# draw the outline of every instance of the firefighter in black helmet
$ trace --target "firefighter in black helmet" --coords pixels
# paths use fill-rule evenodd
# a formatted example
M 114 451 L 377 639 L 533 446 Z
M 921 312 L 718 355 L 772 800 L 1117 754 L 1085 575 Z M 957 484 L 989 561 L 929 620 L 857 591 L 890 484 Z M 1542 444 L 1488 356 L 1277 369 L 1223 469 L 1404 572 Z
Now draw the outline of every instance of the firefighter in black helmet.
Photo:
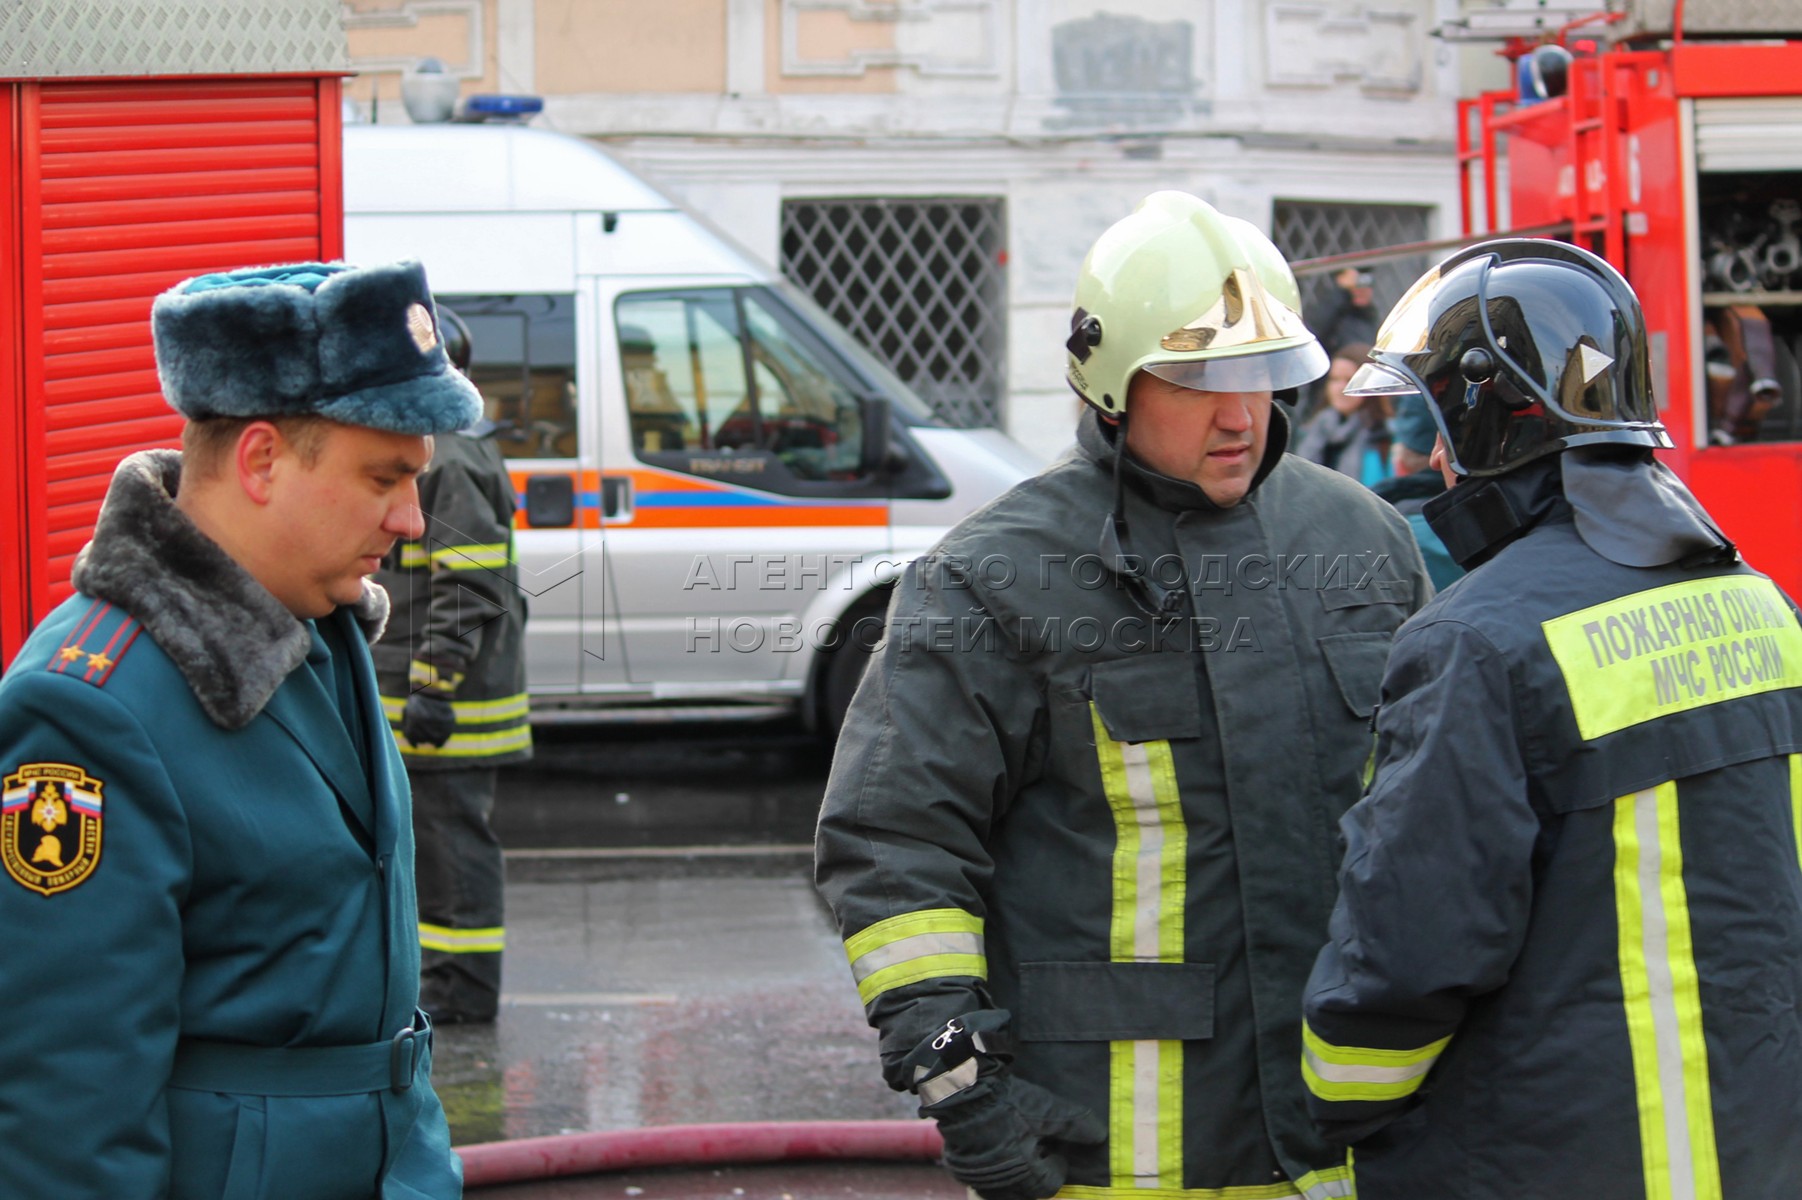
M 1469 248 L 1429 272 L 1392 312 L 1352 390 L 1424 393 L 1440 430 L 1433 458 L 1452 485 L 1426 515 L 1469 574 L 1430 603 L 1398 634 L 1382 688 L 1375 773 L 1367 795 L 1342 821 L 1347 848 L 1330 935 L 1306 988 L 1303 1070 L 1315 1116 L 1329 1136 L 1354 1144 L 1361 1198 L 1781 1197 L 1802 1185 L 1802 843 L 1802 636 L 1791 600 L 1749 566 L 1652 450 L 1669 445 L 1650 390 L 1643 316 L 1628 284 L 1600 258 L 1559 243 L 1509 239 Z
M 500 766 L 525 761 L 532 753 L 523 647 L 526 600 L 518 585 L 512 534 L 516 497 L 501 450 L 490 437 L 494 424 L 483 419 L 470 428 L 438 437 L 432 466 L 419 480 L 424 535 L 395 544 L 378 575 L 392 602 L 387 635 L 373 652 L 384 706 L 410 777 L 413 799 L 421 960 L 420 1005 L 439 1024 L 493 1021 L 498 1010 L 504 942 L 502 848 L 490 825 Z M 468 328 L 454 310 L 439 308 L 446 354 L 458 370 L 467 372 L 472 348 Z

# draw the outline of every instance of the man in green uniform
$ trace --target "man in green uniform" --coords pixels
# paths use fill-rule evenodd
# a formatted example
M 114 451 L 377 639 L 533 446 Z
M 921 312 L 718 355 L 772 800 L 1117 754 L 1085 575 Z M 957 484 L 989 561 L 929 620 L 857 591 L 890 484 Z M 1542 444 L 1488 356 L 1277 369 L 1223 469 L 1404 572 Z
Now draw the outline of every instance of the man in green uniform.
M 490 825 L 500 766 L 529 759 L 532 749 L 523 649 L 526 600 L 519 588 L 512 533 L 516 500 L 505 461 L 486 421 L 436 440 L 433 464 L 418 484 L 425 531 L 394 546 L 377 577 L 393 605 L 387 635 L 373 650 L 382 699 L 411 778 L 416 849 L 422 969 L 420 1004 L 436 1023 L 492 1022 L 498 1009 L 504 941 L 504 870 L 501 846 Z M 466 372 L 471 349 L 468 330 L 453 312 L 440 310 L 450 362 Z
M 158 298 L 151 317 L 164 397 L 187 418 L 182 452 L 144 451 L 120 463 L 90 542 L 73 567 L 75 594 L 44 619 L 0 682 L 0 958 L 0 1196 L 123 1199 L 284 1196 L 302 1200 L 453 1200 L 462 1177 L 430 1079 L 430 1026 L 416 1008 L 418 960 L 406 778 L 379 704 L 368 646 L 386 621 L 387 597 L 365 581 L 394 542 L 420 532 L 415 478 L 431 458 L 431 434 L 465 426 L 480 412 L 477 394 L 446 362 L 423 273 L 416 263 L 374 268 L 307 264 L 194 278 Z
M 1623 277 L 1594 254 L 1555 241 L 1506 239 L 1467 248 L 1427 273 L 1388 319 L 1354 390 L 1425 396 L 1439 432 L 1434 458 L 1451 486 L 1424 513 L 1468 574 L 1402 629 L 1384 679 L 1373 786 L 1343 822 L 1347 848 L 1337 909 L 1307 990 L 1304 1072 L 1323 1131 L 1356 1147 L 1357 1185 L 1363 1200 L 1573 1200 L 1779 1200 L 1802 1186 L 1802 634 L 1790 600 L 1749 566 L 1652 450 L 1672 444 L 1658 417 L 1641 306 Z
M 1322 375 L 1327 358 L 1303 324 L 1291 271 L 1261 232 L 1183 193 L 1162 192 L 1103 234 L 1082 266 L 1066 350 L 1068 379 L 1087 404 L 1074 453 L 966 520 L 897 584 L 885 644 L 872 659 L 839 740 L 818 833 L 817 881 L 837 917 L 891 1086 L 913 1091 L 944 1134 L 947 1167 L 988 1200 L 1046 1197 L 1336 1197 L 1350 1195 L 1345 1158 L 1311 1128 L 1293 1063 L 1301 1048 L 1298 995 L 1331 904 L 1337 818 L 1357 797 L 1371 745 L 1368 724 L 1392 632 L 1431 592 L 1406 522 L 1352 479 L 1284 454 L 1289 420 L 1272 398 Z

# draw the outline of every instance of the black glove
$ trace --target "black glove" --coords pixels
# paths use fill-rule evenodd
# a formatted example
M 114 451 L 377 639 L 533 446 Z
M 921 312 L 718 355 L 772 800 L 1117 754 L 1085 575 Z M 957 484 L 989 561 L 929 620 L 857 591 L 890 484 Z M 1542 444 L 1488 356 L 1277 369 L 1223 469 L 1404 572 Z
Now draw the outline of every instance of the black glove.
M 456 719 L 452 702 L 430 691 L 418 691 L 408 697 L 402 714 L 401 732 L 413 746 L 441 747 L 448 741 L 455 729 Z
M 1102 1123 L 1085 1107 L 996 1069 L 969 1087 L 937 1103 L 923 1106 L 919 1114 L 937 1120 L 944 1143 L 944 1164 L 952 1175 L 988 1200 L 1041 1200 L 1054 1195 L 1065 1182 L 1066 1164 L 1054 1143 L 1100 1144 L 1107 1135 Z

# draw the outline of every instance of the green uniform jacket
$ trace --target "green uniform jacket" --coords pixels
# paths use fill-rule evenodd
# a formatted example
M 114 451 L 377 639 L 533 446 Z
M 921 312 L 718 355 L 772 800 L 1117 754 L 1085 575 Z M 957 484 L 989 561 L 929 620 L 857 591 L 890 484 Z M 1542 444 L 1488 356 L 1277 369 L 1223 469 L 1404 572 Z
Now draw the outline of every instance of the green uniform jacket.
M 1626 1200 L 1784 1200 L 1802 1191 L 1802 629 L 1776 585 L 1743 566 L 1622 567 L 1589 548 L 1561 499 L 1552 514 L 1433 602 L 1400 633 L 1385 680 L 1372 791 L 1347 815 L 1342 895 L 1308 991 L 1306 1072 L 1317 1114 L 1339 1137 L 1356 1140 L 1357 1183 L 1362 1200 L 1570 1200 L 1579 1196 Z
M 1091 1108 L 1109 1127 L 1108 1145 L 1071 1154 L 1068 1197 L 1263 1197 L 1347 1195 L 1346 1160 L 1310 1127 L 1298 1073 L 1301 986 L 1326 928 L 1340 850 L 1334 824 L 1358 796 L 1372 744 L 1369 721 L 1392 633 L 1431 592 L 1410 533 L 1394 510 L 1345 477 L 1282 453 L 1284 421 L 1273 417 L 1265 478 L 1241 505 L 1220 510 L 1193 485 L 1127 466 L 1130 546 L 1186 605 L 1162 633 L 1097 548 L 1112 501 L 1112 447 L 1086 415 L 1076 453 L 968 518 L 899 582 L 887 634 L 854 699 L 837 749 L 818 834 L 818 882 L 836 917 L 893 1086 L 903 1087 L 896 1060 L 952 1016 L 994 1006 L 1011 1011 L 1018 1074 Z
M 392 610 L 385 639 L 374 651 L 383 702 L 409 770 L 490 767 L 529 759 L 532 745 L 526 689 L 523 635 L 527 603 L 519 588 L 513 537 L 516 498 L 503 456 L 492 440 L 450 433 L 436 438 L 433 463 L 418 482 L 426 528 L 420 540 L 397 543 L 376 578 L 391 597 Z M 398 730 L 409 692 L 430 683 L 434 675 L 457 683 L 449 694 L 457 719 L 456 731 L 442 747 L 412 746 Z
M 460 1194 L 460 1171 L 430 1079 L 426 1039 L 401 1040 L 397 1071 L 388 1044 L 414 1021 L 418 965 L 407 778 L 381 718 L 364 635 L 378 634 L 386 603 L 378 589 L 320 622 L 342 647 L 333 673 L 354 690 L 367 775 L 340 710 L 309 663 L 310 632 L 173 507 L 180 456 L 150 451 L 122 462 L 74 579 L 79 590 L 36 629 L 0 683 L 0 765 L 6 796 L 0 823 L 0 960 L 0 1196 L 94 1200 L 212 1200 L 265 1197 L 311 1200 L 450 1200 Z M 316 1062 L 316 1047 L 359 1047 L 349 1068 Z

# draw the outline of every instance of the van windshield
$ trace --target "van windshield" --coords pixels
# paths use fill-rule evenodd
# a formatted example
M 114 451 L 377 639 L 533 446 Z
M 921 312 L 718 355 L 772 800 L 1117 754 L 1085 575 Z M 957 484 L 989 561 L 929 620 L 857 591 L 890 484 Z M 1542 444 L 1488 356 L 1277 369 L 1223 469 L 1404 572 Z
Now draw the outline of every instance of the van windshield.
M 923 400 L 883 362 L 858 342 L 810 296 L 787 280 L 779 280 L 769 285 L 785 304 L 813 326 L 814 332 L 868 384 L 890 399 L 894 411 L 906 424 L 937 426 L 944 424 Z

